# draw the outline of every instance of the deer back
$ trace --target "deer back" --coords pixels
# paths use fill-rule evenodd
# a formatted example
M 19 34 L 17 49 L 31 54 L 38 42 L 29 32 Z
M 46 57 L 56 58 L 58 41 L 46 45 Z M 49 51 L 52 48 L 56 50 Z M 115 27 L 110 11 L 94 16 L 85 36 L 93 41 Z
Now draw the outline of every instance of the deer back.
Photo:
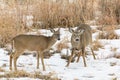
M 52 36 L 48 36 L 38 35 L 27 35 L 25 34 L 19 35 L 14 38 L 13 37 L 14 44 L 14 48 L 18 50 L 25 50 L 26 49 L 32 51 L 41 51 L 49 48 L 58 40 L 60 40 L 60 35 L 59 30 L 55 31 L 56 30 L 52 30 L 53 34 Z
M 85 30 L 84 31 L 80 36 L 80 39 L 81 43 L 85 45 L 86 46 L 92 43 L 92 32 L 90 26 L 86 24 L 83 24 L 79 25 L 79 26 L 76 30 L 78 33 L 80 29 L 81 30 Z

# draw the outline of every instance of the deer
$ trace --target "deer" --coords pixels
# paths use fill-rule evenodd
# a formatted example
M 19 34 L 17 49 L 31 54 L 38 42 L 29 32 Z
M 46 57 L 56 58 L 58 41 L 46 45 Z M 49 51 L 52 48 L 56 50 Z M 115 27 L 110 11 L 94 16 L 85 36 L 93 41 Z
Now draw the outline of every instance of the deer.
M 41 60 L 43 71 L 47 70 L 45 68 L 45 67 L 43 59 L 43 52 L 47 50 L 57 42 L 57 40 L 60 40 L 60 27 L 59 29 L 55 31 L 54 29 L 50 29 L 50 31 L 54 34 L 51 36 L 35 35 L 33 35 L 21 34 L 17 36 L 12 39 L 12 46 L 14 50 L 14 51 L 11 52 L 10 57 L 10 65 L 9 69 L 12 70 L 12 60 L 15 60 L 13 61 L 14 65 L 14 69 L 15 71 L 17 70 L 16 63 L 19 56 L 22 55 L 25 50 L 34 51 L 38 52 L 36 53 L 37 55 L 37 69 L 39 69 L 39 58 L 41 58 Z
M 72 33 L 71 40 L 72 49 L 71 54 L 68 60 L 66 67 L 68 67 L 72 59 L 75 58 L 77 52 L 78 59 L 77 57 L 77 62 L 79 62 L 79 59 L 82 54 L 82 56 L 84 63 L 85 68 L 87 66 L 85 58 L 86 57 L 85 50 L 86 46 L 88 46 L 89 45 L 92 52 L 93 58 L 96 59 L 95 55 L 92 48 L 92 34 L 91 27 L 89 25 L 85 24 L 81 24 L 76 28 L 78 29 L 74 30 L 70 28 L 69 27 L 69 32 L 71 32 Z

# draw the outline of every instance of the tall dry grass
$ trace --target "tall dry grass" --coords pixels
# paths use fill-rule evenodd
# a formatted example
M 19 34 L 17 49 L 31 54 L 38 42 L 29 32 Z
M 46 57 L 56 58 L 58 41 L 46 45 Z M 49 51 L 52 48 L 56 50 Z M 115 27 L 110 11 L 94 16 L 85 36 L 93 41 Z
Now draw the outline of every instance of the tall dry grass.
M 11 2 L 7 1 L 3 2 L 3 5 L 0 6 L 0 47 L 4 47 L 5 45 L 6 44 L 10 42 L 11 42 L 12 38 L 19 34 L 22 34 L 26 32 L 27 31 L 25 25 L 22 20 L 22 17 L 24 13 L 25 15 L 25 11 L 24 10 L 26 9 L 20 9 L 20 7 L 16 2 L 15 4 L 14 0 L 11 0 Z
M 68 2 L 64 0 L 61 0 L 61 3 L 60 1 L 56 2 L 48 1 L 36 1 L 34 4 L 35 9 L 33 11 L 34 18 L 35 22 L 38 21 L 43 23 L 44 25 L 41 26 L 44 28 L 49 28 L 60 27 L 58 26 L 63 27 L 73 27 L 85 22 L 89 19 L 93 19 L 94 15 L 93 17 L 93 5 L 89 5 L 94 3 L 93 0 L 92 1 L 90 0 L 84 0 L 86 1 L 80 0 L 76 0 L 72 3 Z
M 80 23 L 84 23 L 86 20 L 90 18 L 91 14 L 93 14 L 93 10 L 91 5 L 89 4 L 94 2 L 93 1 L 89 0 L 81 1 L 83 0 L 77 0 L 72 3 L 64 1 L 63 2 L 61 1 L 54 2 L 49 0 L 50 1 L 45 0 L 47 1 L 41 0 L 42 1 L 36 0 L 28 0 L 24 1 L 14 0 L 9 1 L 5 0 L 3 1 L 4 5 L 2 6 L 0 6 L 0 29 L 1 43 L 0 41 L 1 46 L 4 46 L 8 41 L 9 43 L 11 39 L 18 34 L 25 33 L 27 31 L 29 31 L 29 27 L 34 28 L 47 28 L 64 27 L 71 27 L 79 25 Z M 33 26 L 27 26 L 26 23 L 28 23 L 26 17 L 27 19 L 28 15 L 32 15 L 34 17 L 33 22 L 34 22 Z
M 17 26 L 15 18 L 12 17 L 12 15 L 7 15 L 9 14 L 5 13 L 1 15 L 0 16 L 0 42 L 1 40 L 0 44 L 2 48 L 4 45 L 4 43 L 5 45 L 8 41 L 9 43 L 12 38 L 13 37 L 19 32 Z
M 99 0 L 99 11 L 101 11 L 101 15 L 99 19 L 98 18 L 99 24 L 106 25 L 115 25 L 120 24 L 120 0 Z
M 102 13 L 101 14 L 101 16 L 97 16 L 98 18 L 97 20 L 98 24 L 107 25 L 120 24 L 120 1 L 118 0 L 110 0 L 112 1 L 106 0 L 73 0 L 73 2 L 69 2 L 68 0 L 58 0 L 54 1 L 50 0 L 3 0 L 4 5 L 2 6 L 0 6 L 0 29 L 1 43 L 0 41 L 1 46 L 4 46 L 4 44 L 10 41 L 12 37 L 16 36 L 18 34 L 24 33 L 34 28 L 36 29 L 45 28 L 65 27 L 72 27 L 77 26 L 82 23 L 86 23 L 87 21 L 95 19 L 95 15 L 96 9 Z M 33 25 L 26 26 L 28 25 L 25 24 L 27 24 L 29 20 L 25 19 L 32 14 L 33 18 Z M 96 5 L 99 6 L 96 8 Z M 31 21 L 30 23 L 32 23 Z
M 34 79 L 38 78 L 36 79 L 49 80 L 58 80 L 60 79 L 56 77 L 58 76 L 54 76 L 57 74 L 50 72 L 52 73 L 49 73 L 45 75 L 39 72 L 32 72 L 34 73 L 27 72 L 23 70 L 19 70 L 21 71 L 15 71 L 5 72 L 5 73 L 0 75 L 0 78 L 8 78 L 6 79 L 15 78 L 22 78 L 20 77 L 25 78 L 23 77 L 28 78 L 34 78 L 32 79 L 36 78 Z

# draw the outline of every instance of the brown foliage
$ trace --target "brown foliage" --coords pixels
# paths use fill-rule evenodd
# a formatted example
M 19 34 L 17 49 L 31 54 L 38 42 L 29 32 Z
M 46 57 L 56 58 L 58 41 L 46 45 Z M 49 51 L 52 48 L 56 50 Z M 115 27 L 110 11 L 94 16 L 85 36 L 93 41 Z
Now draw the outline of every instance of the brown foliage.
M 99 33 L 99 39 L 119 39 L 119 36 L 113 31 L 109 31 L 107 32 L 103 32 Z
M 35 78 L 47 80 L 60 80 L 56 77 L 50 77 L 55 74 L 53 73 L 52 72 L 45 75 L 41 74 L 40 72 L 30 73 L 23 70 L 19 70 L 21 71 L 12 71 L 14 72 L 10 71 L 12 72 L 7 72 L 3 75 L 0 75 L 0 78 L 9 78 L 7 79 L 12 78 L 17 78 L 22 77 Z

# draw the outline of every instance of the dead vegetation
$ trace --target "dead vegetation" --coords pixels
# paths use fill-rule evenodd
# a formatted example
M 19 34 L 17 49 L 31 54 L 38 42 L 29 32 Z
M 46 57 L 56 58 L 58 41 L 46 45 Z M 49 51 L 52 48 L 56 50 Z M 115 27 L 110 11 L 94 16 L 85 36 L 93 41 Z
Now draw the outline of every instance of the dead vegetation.
M 80 23 L 84 23 L 89 17 L 90 20 L 92 13 L 93 15 L 93 10 L 91 5 L 88 4 L 92 3 L 93 5 L 93 1 L 87 1 L 83 2 L 82 0 L 77 0 L 74 2 L 73 3 L 67 2 L 67 4 L 65 4 L 66 0 L 65 2 L 63 1 L 54 2 L 52 1 L 44 1 L 34 0 L 20 1 L 16 0 L 8 1 L 4 0 L 3 2 L 5 7 L 0 6 L 0 25 L 0 33 L 1 39 L 0 43 L 1 47 L 4 47 L 5 44 L 9 42 L 15 36 L 19 34 L 24 33 L 34 28 L 37 29 L 43 28 L 47 28 L 62 27 L 67 27 L 76 26 L 80 24 Z M 88 10 L 90 11 L 89 14 L 85 14 Z M 90 7 L 85 7 L 85 6 L 89 6 Z M 32 24 L 33 22 L 33 26 Z M 82 15 L 79 15 L 80 14 Z
M 65 59 L 68 63 L 68 61 L 70 57 L 70 56 L 63 54 L 61 55 L 61 59 Z M 74 62 L 75 61 L 75 57 L 73 58 L 72 58 L 71 62 Z
M 1 47 L 5 47 L 3 46 L 8 42 L 10 42 L 11 38 L 17 35 L 18 34 L 24 33 L 33 29 L 33 28 L 37 29 L 46 28 L 65 27 L 74 27 L 79 25 L 79 24 L 87 22 L 91 20 L 94 20 L 96 15 L 95 13 L 96 10 L 101 12 L 101 15 L 96 17 L 98 17 L 97 22 L 96 24 L 109 25 L 111 25 L 120 24 L 120 7 L 119 0 L 114 0 L 116 1 L 110 0 L 112 1 L 104 0 L 75 0 L 72 2 L 62 0 L 58 1 L 54 1 L 50 0 L 49 1 L 45 0 L 38 1 L 40 0 L 29 0 L 25 1 L 13 0 L 11 1 L 3 0 L 4 6 L 5 7 L 0 6 L 0 43 Z M 111 39 L 111 36 L 110 37 Z
M 5 70 L 0 67 L 0 72 L 5 72 Z
M 115 0 L 108 1 L 110 0 L 99 0 L 99 8 L 101 12 L 101 16 L 99 16 L 98 23 L 104 25 L 113 25 L 120 24 L 120 1 L 118 0 L 113 1 Z
M 119 39 L 119 36 L 113 31 L 109 31 L 107 32 L 100 32 L 99 35 L 99 39 Z
M 19 70 L 21 71 L 15 71 L 11 72 L 13 71 L 7 72 L 6 71 L 4 75 L 0 75 L 0 78 L 8 78 L 6 79 L 13 78 L 18 78 L 22 77 L 35 78 L 47 80 L 60 80 L 60 79 L 56 77 L 52 77 L 56 74 L 55 73 L 51 73 L 53 72 L 46 74 L 48 75 L 43 75 L 43 74 L 39 72 L 35 72 L 33 73 L 27 72 L 23 70 Z
M 50 59 L 51 55 L 52 57 L 55 52 L 50 52 L 50 50 L 48 51 L 43 52 L 43 54 L 44 58 L 48 59 L 49 57 Z M 28 55 L 30 53 L 27 53 L 23 55 Z M 34 57 L 36 57 L 36 54 L 33 54 Z
M 104 46 L 97 40 L 93 42 L 93 50 L 98 51 L 100 49 L 98 48 L 103 48 Z
M 105 26 L 101 26 L 96 29 L 100 30 L 98 37 L 100 39 L 119 39 L 119 35 L 114 31 L 117 29 L 117 25 L 103 25 Z
M 56 45 L 58 51 L 56 52 L 61 52 L 62 49 L 68 49 L 69 47 L 69 41 L 67 37 L 65 37 L 61 42 Z
M 115 58 L 116 58 L 120 59 L 120 54 L 115 53 L 113 56 Z
M 15 26 L 16 23 L 14 19 L 10 17 L 13 15 L 2 15 L 0 18 L 0 46 L 3 47 L 4 47 L 5 44 L 11 41 L 12 38 L 18 34 L 25 32 L 23 31 L 25 30 L 20 30 L 19 27 Z

